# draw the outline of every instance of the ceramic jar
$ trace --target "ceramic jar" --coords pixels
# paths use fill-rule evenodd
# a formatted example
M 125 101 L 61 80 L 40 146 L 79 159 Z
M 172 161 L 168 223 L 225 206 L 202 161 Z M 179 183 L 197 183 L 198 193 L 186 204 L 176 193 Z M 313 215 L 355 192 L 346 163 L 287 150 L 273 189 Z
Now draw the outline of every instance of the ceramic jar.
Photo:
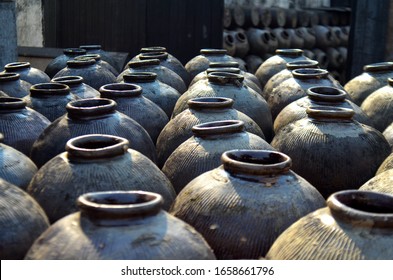
M 85 49 L 77 48 L 67 48 L 63 50 L 63 54 L 58 56 L 48 63 L 48 64 L 45 69 L 45 73 L 51 78 L 53 78 L 57 73 L 58 72 L 67 66 L 67 61 L 69 60 L 73 60 L 75 57 L 86 54 L 86 50 Z
M 162 167 L 167 159 L 177 147 L 189 138 L 193 136 L 192 127 L 199 124 L 216 121 L 231 120 L 240 120 L 244 122 L 245 130 L 258 136 L 264 139 L 266 138 L 259 126 L 249 117 L 233 108 L 234 101 L 230 98 L 216 97 L 203 97 L 199 98 L 195 98 L 188 101 L 188 109 L 179 114 L 168 123 L 161 132 L 158 138 L 156 146 L 158 159 L 158 165 Z
M 391 153 L 382 163 L 379 167 L 376 173 L 376 175 L 378 175 L 383 172 L 388 170 L 393 169 L 393 153 Z
M 291 41 L 290 40 L 290 36 L 288 32 L 284 29 L 280 27 L 278 28 L 271 29 L 271 33 L 274 34 L 277 39 L 278 43 L 278 46 L 276 46 L 280 49 L 287 48 L 285 49 L 290 48 Z
M 363 102 L 361 106 L 362 110 L 369 116 L 373 123 L 372 126 L 382 132 L 393 122 L 393 78 L 388 78 L 388 84 L 371 93 Z
M 99 91 L 90 86 L 85 83 L 83 77 L 79 76 L 62 76 L 64 77 L 53 78 L 51 82 L 55 83 L 59 83 L 67 85 L 70 89 L 70 93 L 81 99 L 92 98 L 98 98 L 100 95 Z
M 200 51 L 200 55 L 194 57 L 188 61 L 185 65 L 186 70 L 189 72 L 191 80 L 198 74 L 201 72 L 205 71 L 209 66 L 210 62 L 222 62 L 235 61 L 233 57 L 229 55 L 227 55 L 227 50 L 223 49 L 201 49 Z
M 393 196 L 372 192 L 353 190 L 335 192 L 327 199 L 327 207 L 317 210 L 298 220 L 279 236 L 266 255 L 266 259 L 277 260 L 385 260 L 393 258 L 392 248 L 393 244 L 392 232 L 393 228 Z
M 129 259 L 142 260 L 178 260 L 215 259 L 213 252 L 201 235 L 190 226 L 184 222 L 161 209 L 162 197 L 156 193 L 137 191 L 114 191 L 112 192 L 99 192 L 87 193 L 79 197 L 77 202 L 79 211 L 65 217 L 54 224 L 38 238 L 26 255 L 25 259 L 40 259 L 44 260 L 53 259 L 63 260 L 67 259 L 94 260 L 102 259 L 111 260 Z
M 24 80 L 32 85 L 40 83 L 45 83 L 50 82 L 50 78 L 45 72 L 30 66 L 32 65 L 28 62 L 15 62 L 7 64 L 4 67 L 5 70 L 2 72 L 9 73 L 17 73 L 20 75 L 20 79 Z
M 29 89 L 30 91 L 31 84 L 21 79 L 20 78 L 20 74 L 16 73 L 0 73 L 0 91 L 2 91 L 11 97 L 22 98 L 29 94 Z
M 386 86 L 387 79 L 393 76 L 393 62 L 383 62 L 366 65 L 363 69 L 363 73 L 355 77 L 349 81 L 344 85 L 344 88 L 352 98 L 353 102 L 360 106 L 367 97 L 373 92 L 382 87 Z
M 49 227 L 49 222 L 44 212 L 38 203 L 24 191 L 17 187 L 1 179 L 0 180 L 0 202 L 2 214 L 0 216 L 0 245 L 1 243 L 0 258 L 3 260 L 22 260 L 36 238 Z
M 148 133 L 154 143 L 156 143 L 158 136 L 169 120 L 164 111 L 154 103 L 142 95 L 142 87 L 133 84 L 123 83 L 106 84 L 100 88 L 100 94 L 102 98 L 106 98 L 114 100 L 117 104 L 117 110 L 131 118 L 141 125 Z
M 150 137 L 144 128 L 132 119 L 116 110 L 116 102 L 110 99 L 98 98 L 93 99 L 84 99 L 78 100 L 68 103 L 66 107 L 67 113 L 53 122 L 46 128 L 33 145 L 31 156 L 32 160 L 40 167 L 52 158 L 61 153 L 64 152 L 67 141 L 75 137 L 87 134 L 107 134 L 126 138 L 130 143 L 130 148 L 139 151 L 154 162 L 156 161 L 156 156 L 155 147 Z
M 125 83 L 130 83 L 138 85 L 142 87 L 142 95 L 150 100 L 160 107 L 167 115 L 169 119 L 170 118 L 176 103 L 180 96 L 180 94 L 177 90 L 170 86 L 164 83 L 160 82 L 157 78 L 157 74 L 153 72 L 136 72 L 132 73 L 126 73 L 123 77 Z
M 37 172 L 37 168 L 30 158 L 12 147 L 4 144 L 3 143 L 4 136 L 0 132 L 0 178 L 21 189 L 25 190 L 36 172 Z
M 31 149 L 34 142 L 46 127 L 49 126 L 50 122 L 47 118 L 34 110 L 26 107 L 26 102 L 19 98 L 4 97 L 0 97 L 0 130 L 4 135 L 3 143 L 12 147 L 23 153 L 27 156 L 30 156 Z
M 270 48 L 271 34 L 268 30 L 256 28 L 248 28 L 246 32 L 246 33 L 250 47 L 250 51 L 248 51 L 252 54 L 257 55 L 262 57 L 263 56 L 270 51 Z M 278 42 L 276 38 L 277 44 L 278 46 Z
M 243 85 L 244 77 L 242 75 L 220 72 L 209 73 L 207 81 L 201 81 L 197 83 L 188 91 L 181 96 L 177 102 L 173 113 L 172 118 L 188 108 L 188 101 L 193 98 L 202 97 L 224 97 L 234 99 L 234 109 L 235 109 L 245 114 L 255 121 L 262 130 L 268 142 L 272 137 L 272 126 L 271 113 L 265 100 L 260 95 L 250 88 Z
M 42 114 L 44 116 L 51 122 L 58 118 L 66 113 L 66 105 L 70 102 L 75 100 L 78 98 L 73 94 L 71 94 L 70 89 L 67 85 L 58 83 L 43 83 L 33 85 L 30 89 L 30 94 L 23 98 L 27 106 Z
M 369 191 L 383 193 L 388 194 L 393 196 L 393 170 L 391 168 L 380 172 L 381 168 L 378 170 L 377 174 L 365 183 L 358 189 L 361 191 Z M 390 160 L 390 166 L 392 164 L 391 161 L 391 157 Z M 385 165 L 384 165 L 385 168 L 389 166 Z
M 145 59 L 147 60 L 132 61 L 127 64 L 127 69 L 125 70 L 118 76 L 116 82 L 120 82 L 124 81 L 123 75 L 138 72 L 153 72 L 157 74 L 157 79 L 162 82 L 174 88 L 181 94 L 185 92 L 187 88 L 185 84 L 179 75 L 170 69 L 161 65 L 160 59 Z
M 224 153 L 221 158 L 222 165 L 199 176 L 189 183 L 178 195 L 171 209 L 172 214 L 193 226 L 202 234 L 214 251 L 218 259 L 257 259 L 264 257 L 270 247 L 278 236 L 295 221 L 311 212 L 325 206 L 325 200 L 317 190 L 305 180 L 290 170 L 291 164 L 291 158 L 279 152 L 262 150 L 232 150 Z
M 383 132 L 383 134 L 386 139 L 389 143 L 392 148 L 393 151 L 393 123 L 389 125 Z
M 307 89 L 317 86 L 329 86 L 343 88 L 330 79 L 328 71 L 321 69 L 310 69 L 312 68 L 305 69 L 301 68 L 292 71 L 292 77 L 284 81 L 279 85 L 273 89 L 267 100 L 272 115 L 273 121 L 283 108 L 288 105 L 292 102 L 297 100 L 307 95 Z
M 274 150 L 266 141 L 259 137 L 244 130 L 244 122 L 237 120 L 225 120 L 205 123 L 196 125 L 192 128 L 193 136 L 176 148 L 166 161 L 162 169 L 165 175 L 168 177 L 176 191 L 178 193 L 193 179 L 205 172 L 219 166 L 221 154 L 226 151 L 232 149 L 261 149 Z
M 32 179 L 27 189 L 28 193 L 33 196 L 46 212 L 51 224 L 61 218 L 78 210 L 75 202 L 78 197 L 86 192 L 101 191 L 130 190 L 141 190 L 155 192 L 163 196 L 163 208 L 168 210 L 175 197 L 175 192 L 170 182 L 152 161 L 138 152 L 128 148 L 129 141 L 124 138 L 111 135 L 97 134 L 89 134 L 73 138 L 66 143 L 66 151 L 54 157 L 44 165 L 40 169 Z
M 108 52 L 102 49 L 102 46 L 100 45 L 90 44 L 92 45 L 80 45 L 79 48 L 86 50 L 87 54 L 99 54 L 101 58 L 101 59 L 105 61 L 115 68 L 118 72 L 121 70 L 121 66 L 117 63 L 113 56 Z
M 286 69 L 286 64 L 289 62 L 301 60 L 307 60 L 308 58 L 303 55 L 303 51 L 300 49 L 277 49 L 274 56 L 270 57 L 261 64 L 255 73 L 255 74 L 259 81 L 262 87 L 263 88 L 271 77 L 282 70 Z
M 306 109 L 308 117 L 289 124 L 280 129 L 271 143 L 273 147 L 291 157 L 293 163 L 292 170 L 303 177 L 319 190 L 322 195 L 326 198 L 334 192 L 349 189 L 357 189 L 368 180 L 373 177 L 379 166 L 390 153 L 389 145 L 381 133 L 372 127 L 361 124 L 352 119 L 354 111 L 350 109 L 324 106 L 314 106 Z
M 97 65 L 101 66 L 101 67 L 106 69 L 110 72 L 116 77 L 119 75 L 119 72 L 110 64 L 104 60 L 103 61 L 101 57 L 99 54 L 95 54 L 91 53 L 93 54 L 86 54 L 77 56 L 72 60 L 84 60 L 93 59 L 96 61 Z
M 306 111 L 309 106 L 328 106 L 352 109 L 354 112 L 353 119 L 361 123 L 372 126 L 372 122 L 362 109 L 351 101 L 346 99 L 348 94 L 344 90 L 332 87 L 323 87 L 319 86 L 310 88 L 307 91 L 307 96 L 299 99 L 286 106 L 278 115 L 274 123 L 274 128 L 275 134 L 283 127 L 297 120 L 308 117 Z
M 84 78 L 84 82 L 90 86 L 97 90 L 103 85 L 116 82 L 116 77 L 110 71 L 104 68 L 97 64 L 96 60 L 91 58 L 84 58 L 86 59 L 75 60 L 71 60 L 67 61 L 67 66 L 58 72 L 53 78 L 68 76 L 80 76 Z

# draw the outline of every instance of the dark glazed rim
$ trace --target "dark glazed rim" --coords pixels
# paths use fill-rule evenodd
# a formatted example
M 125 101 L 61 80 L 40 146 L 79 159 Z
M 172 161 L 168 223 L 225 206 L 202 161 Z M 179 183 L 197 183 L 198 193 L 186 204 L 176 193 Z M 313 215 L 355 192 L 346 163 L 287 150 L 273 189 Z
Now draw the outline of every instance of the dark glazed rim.
M 136 82 L 140 83 L 153 82 L 157 79 L 157 74 L 153 72 L 135 72 L 131 73 L 128 73 L 124 74 L 123 78 L 126 83 L 131 83 Z
M 93 44 L 91 45 L 80 45 L 79 48 L 84 49 L 87 51 L 92 50 L 101 50 L 102 46 L 98 44 Z
M 318 119 L 334 119 L 351 120 L 355 112 L 351 109 L 338 107 L 324 106 L 308 106 L 306 110 L 307 115 L 311 118 Z
M 214 72 L 224 72 L 229 73 L 240 74 L 241 72 L 242 71 L 238 68 L 230 67 L 211 68 L 209 67 L 210 68 L 206 69 L 206 73 L 208 74 Z
M 230 84 L 238 86 L 241 86 L 245 76 L 238 74 L 223 72 L 212 72 L 207 75 L 208 77 L 208 81 L 212 83 L 225 85 L 226 84 Z
M 225 61 L 221 62 L 210 62 L 209 64 L 209 68 L 229 68 L 227 67 L 234 68 L 239 68 L 239 63 L 235 61 Z
M 26 107 L 26 103 L 23 99 L 19 98 L 9 97 L 0 97 L 0 111 L 17 110 L 23 109 Z
M 227 50 L 225 49 L 213 49 L 207 48 L 209 49 L 201 49 L 200 52 L 201 55 L 207 56 L 212 55 L 210 56 L 217 55 L 225 55 L 227 54 Z
M 198 110 L 199 109 L 227 109 L 232 108 L 234 102 L 233 99 L 229 98 L 221 97 L 197 97 L 199 98 L 194 98 L 189 100 L 187 103 L 189 108 Z
M 142 87 L 138 85 L 127 83 L 110 83 L 112 84 L 107 84 L 100 87 L 99 91 L 102 98 L 120 98 L 125 97 L 130 98 L 140 96 L 142 93 Z
M 9 63 L 4 66 L 4 69 L 10 72 L 12 72 L 12 70 L 16 70 L 27 69 L 31 68 L 31 64 L 28 62 L 11 62 L 13 63 Z
M 345 100 L 347 96 L 347 94 L 344 90 L 333 87 L 325 86 L 315 86 L 317 87 L 312 87 L 307 90 L 307 94 L 309 98 L 316 101 L 331 102 L 341 102 Z
M 79 76 L 63 76 L 61 77 L 53 78 L 51 81 L 51 82 L 56 83 L 67 84 L 65 85 L 72 86 L 79 85 L 83 83 L 84 81 L 83 77 Z
M 66 106 L 66 109 L 70 118 L 77 119 L 84 119 L 92 117 L 100 117 L 109 114 L 114 113 L 117 105 L 115 101 L 110 99 L 100 98 L 92 98 L 88 99 L 82 99 L 69 102 Z
M 9 73 L 4 72 L 0 73 L 0 83 L 4 82 L 15 81 L 19 80 L 20 78 L 20 74 L 16 73 Z
M 218 121 L 208 122 L 196 125 L 192 127 L 192 131 L 195 136 L 198 137 L 215 136 L 213 135 L 230 134 L 234 133 L 243 132 L 244 130 L 244 122 L 239 120 L 224 120 L 222 121 Z
M 68 157 L 73 158 L 90 159 L 109 158 L 124 154 L 127 152 L 129 145 L 129 141 L 124 138 L 112 135 L 98 134 L 87 134 L 89 135 L 84 135 L 70 139 L 66 144 L 66 150 L 68 154 Z
M 167 51 L 166 47 L 158 46 L 153 46 L 151 47 L 144 47 L 140 49 L 140 53 L 159 52 L 167 52 Z
M 387 81 L 389 85 L 389 86 L 393 87 L 393 78 L 388 78 Z
M 288 62 L 286 65 L 287 69 L 290 70 L 294 70 L 304 68 L 318 68 L 319 66 L 319 62 L 315 60 L 298 60 L 300 61 L 296 61 Z
M 141 53 L 139 56 L 140 59 L 142 60 L 153 59 L 166 60 L 168 57 L 168 53 L 166 52 L 149 52 L 145 53 Z
M 94 59 L 83 59 L 75 60 L 76 59 L 67 61 L 67 67 L 72 68 L 82 68 L 88 66 L 95 65 L 97 61 Z
M 132 61 L 128 62 L 127 66 L 130 68 L 138 68 L 146 66 L 152 66 L 160 65 L 160 60 L 158 59 L 145 59 L 147 60 Z
M 86 54 L 86 49 L 78 48 L 67 48 L 63 50 L 63 53 L 68 56 L 77 56 Z
M 93 221 L 96 224 L 102 226 L 107 226 L 118 225 L 116 226 L 126 225 L 131 221 L 136 219 L 155 215 L 161 211 L 163 202 L 162 196 L 156 193 L 141 191 L 104 191 L 102 192 L 92 192 L 81 195 L 78 199 L 77 203 L 82 215 Z
M 393 196 L 387 194 L 369 191 L 351 190 L 346 190 L 334 193 L 327 199 L 327 205 L 334 217 L 343 220 L 351 222 L 351 226 L 358 227 L 372 227 L 376 226 L 384 228 L 393 226 Z
M 299 79 L 323 79 L 327 78 L 329 73 L 328 71 L 324 69 L 314 68 L 300 68 L 292 71 L 292 74 L 294 78 Z
M 3 143 L 4 137 L 3 133 L 0 133 L 0 143 Z
M 66 84 L 50 82 L 51 83 L 41 83 L 33 85 L 30 88 L 30 96 L 34 97 L 38 97 L 45 96 L 45 97 L 52 96 L 56 96 L 63 95 L 61 96 L 69 95 L 70 93 L 70 87 Z
M 295 57 L 299 57 L 304 54 L 302 49 L 277 49 L 275 52 L 276 55 L 285 56 Z
M 86 60 L 93 59 L 97 61 L 98 63 L 101 59 L 101 55 L 93 53 L 89 53 L 91 54 L 86 54 L 77 56 L 73 59 L 76 60 Z
M 375 63 L 364 66 L 363 70 L 365 71 L 363 72 L 379 72 L 392 71 L 393 69 L 393 62 L 382 62 L 378 63 Z
M 221 159 L 224 169 L 230 173 L 238 174 L 259 175 L 268 175 L 279 174 L 284 173 L 289 171 L 292 165 L 292 161 L 290 157 L 285 154 L 276 151 L 262 150 L 230 150 L 222 154 Z

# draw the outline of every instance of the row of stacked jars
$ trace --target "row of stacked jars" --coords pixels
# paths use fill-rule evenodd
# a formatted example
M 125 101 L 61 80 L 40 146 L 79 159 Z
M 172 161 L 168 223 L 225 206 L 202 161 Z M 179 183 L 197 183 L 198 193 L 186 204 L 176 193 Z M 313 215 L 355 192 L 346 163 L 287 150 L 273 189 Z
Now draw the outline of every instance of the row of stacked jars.
M 273 128 L 272 103 L 265 101 L 266 92 L 260 90 L 265 83 L 261 75 L 249 78 L 249 85 L 245 86 L 247 73 L 239 74 L 241 70 L 229 66 L 234 66 L 231 57 L 226 55 L 224 50 L 202 50 L 200 55 L 186 64 L 185 68 L 192 78 L 204 71 L 207 78 L 194 83 L 193 87 L 202 86 L 202 90 L 189 88 L 186 92 L 180 91 L 173 112 L 164 114 L 170 122 L 162 129 L 157 138 L 158 157 L 157 162 L 150 148 L 153 141 L 144 128 L 134 121 L 116 112 L 116 102 L 110 99 L 96 98 L 71 101 L 65 107 L 67 112 L 49 124 L 34 142 L 31 157 L 40 169 L 31 171 L 29 177 L 23 184 L 12 182 L 30 193 L 41 204 L 51 224 L 76 211 L 75 201 L 78 196 L 90 191 L 116 190 L 141 189 L 158 193 L 164 198 L 164 207 L 196 228 L 208 242 L 217 258 L 252 258 L 263 257 L 279 234 L 291 224 L 307 214 L 324 206 L 324 199 L 340 190 L 357 188 L 373 176 L 381 163 L 390 154 L 390 148 L 383 136 L 373 128 L 362 126 L 352 119 L 353 109 L 333 109 L 327 100 L 322 100 L 324 107 L 308 107 L 307 112 L 309 117 L 285 126 L 274 136 Z M 201 198 L 205 194 L 193 189 L 193 185 L 206 185 L 205 173 L 220 166 L 220 158 L 229 176 L 251 182 L 262 182 L 262 178 L 275 177 L 292 169 L 308 181 L 306 189 L 293 196 L 274 195 L 280 202 L 269 197 L 272 204 L 282 207 L 280 217 L 291 217 L 281 225 L 267 225 L 265 220 L 256 227 L 273 234 L 257 240 L 247 234 L 260 233 L 239 223 L 239 212 L 256 212 L 259 221 L 264 214 L 270 223 L 272 213 L 260 212 L 267 208 L 246 197 L 256 197 L 256 193 L 241 196 L 240 192 L 225 199 L 208 184 L 206 196 L 217 195 L 217 199 Z M 344 101 L 342 97 L 348 97 L 326 71 L 315 68 L 304 68 L 304 59 L 300 50 L 279 50 L 275 58 L 282 61 L 280 68 L 285 70 L 287 61 L 302 61 L 300 69 L 293 71 L 293 77 L 287 80 L 298 80 L 297 93 L 302 92 L 298 97 L 307 96 L 307 88 L 301 88 L 300 81 L 310 79 L 304 83 L 309 88 L 311 79 L 325 80 L 327 84 L 309 89 L 309 100 L 314 96 L 334 96 L 334 102 L 354 108 L 354 104 Z M 130 92 L 144 93 L 144 88 L 129 83 L 117 84 L 110 83 L 99 86 L 100 95 L 114 93 L 119 97 L 130 96 Z M 223 219 L 231 208 L 234 212 L 234 220 L 227 224 L 222 221 L 213 219 L 205 223 L 206 211 L 214 213 L 219 200 L 222 204 L 222 212 L 216 212 Z M 132 171 L 124 171 L 116 159 L 108 165 L 99 166 L 113 148 L 116 154 L 110 158 L 125 154 L 128 158 L 126 165 L 134 166 Z M 58 255 L 60 251 L 42 253 L 35 247 L 28 258 L 76 258 L 76 255 Z M 219 118 L 200 120 L 198 114 L 209 110 L 214 111 Z M 3 104 L 12 103 L 14 109 L 25 106 L 24 101 L 7 98 Z M 312 135 L 317 132 L 307 127 L 310 123 L 318 128 L 319 137 L 311 137 L 312 143 L 308 143 L 307 129 Z M 91 161 L 95 162 L 89 170 L 78 173 L 76 167 Z M 238 223 L 239 229 L 234 231 L 234 240 L 232 245 L 228 232 Z M 192 258 L 209 258 L 213 256 L 205 251 L 200 255 L 188 256 Z M 31 92 L 37 87 L 41 90 L 50 87 L 45 83 L 32 85 Z M 278 185 L 278 178 L 264 182 L 267 187 Z M 141 113 L 149 122 L 153 119 L 146 108 Z M 156 73 L 142 74 L 143 78 L 160 76 L 161 71 Z M 225 152 L 233 149 L 248 149 L 241 154 Z M 104 115 L 113 115 L 113 122 L 104 122 Z M 295 184 L 305 181 L 293 173 Z M 144 65 L 143 60 L 128 63 L 128 65 Z M 135 133 L 144 134 L 143 140 L 140 144 Z M 156 65 L 151 58 L 156 55 L 156 48 L 147 61 Z M 348 159 L 340 159 L 342 152 L 352 156 Z M 92 66 L 96 60 L 80 59 Z M 218 114 L 226 110 L 232 112 L 232 120 L 229 115 Z M 300 202 L 284 201 L 294 197 L 299 197 Z M 240 166 L 248 163 L 250 170 L 244 171 Z M 280 69 L 265 71 L 271 76 Z M 101 214 L 92 214 L 93 220 L 99 218 Z M 288 82 L 281 81 L 275 90 Z M 179 130 L 187 131 L 185 136 L 180 135 Z M 175 144 L 171 147 L 165 146 L 173 140 Z M 352 176 L 349 172 L 354 170 L 360 172 Z M 344 151 L 336 151 L 335 147 L 343 147 Z M 84 258 L 100 258 L 97 254 Z M 172 258 L 156 255 L 151 258 Z M 135 111 L 137 106 L 148 106 L 144 105 L 130 105 Z M 223 172 L 221 167 L 213 177 Z M 92 133 L 101 135 L 77 136 Z M 20 132 L 25 132 L 27 128 L 18 128 Z M 133 76 L 126 72 L 121 77 Z M 46 239 L 44 234 L 39 244 Z M 209 66 L 222 69 L 208 69 Z M 255 220 L 255 215 L 247 224 Z M 176 120 L 176 124 L 168 128 Z

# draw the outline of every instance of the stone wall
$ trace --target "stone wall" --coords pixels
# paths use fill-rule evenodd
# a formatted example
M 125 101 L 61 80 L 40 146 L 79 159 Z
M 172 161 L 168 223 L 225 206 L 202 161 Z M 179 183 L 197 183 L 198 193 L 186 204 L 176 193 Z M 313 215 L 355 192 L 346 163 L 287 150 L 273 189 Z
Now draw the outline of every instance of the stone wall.
M 17 34 L 18 46 L 25 46 L 42 47 L 44 39 L 43 38 L 43 25 L 42 23 L 43 19 L 42 4 L 41 0 L 16 0 L 16 10 L 17 30 Z

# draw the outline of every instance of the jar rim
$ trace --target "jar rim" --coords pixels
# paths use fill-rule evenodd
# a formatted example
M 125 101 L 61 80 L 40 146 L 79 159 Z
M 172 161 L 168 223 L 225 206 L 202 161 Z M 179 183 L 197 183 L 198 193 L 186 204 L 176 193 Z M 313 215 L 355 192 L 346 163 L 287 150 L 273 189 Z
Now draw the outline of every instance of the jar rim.
M 221 109 L 232 108 L 232 107 L 234 103 L 233 99 L 224 97 L 196 97 L 198 98 L 193 98 L 188 101 L 187 103 L 189 108 L 192 109 Z
M 244 122 L 240 120 L 222 120 L 220 121 L 215 121 L 203 123 L 196 125 L 193 126 L 192 129 L 193 134 L 197 137 L 205 137 L 218 135 L 225 134 L 230 134 L 234 133 L 243 132 L 244 130 Z

